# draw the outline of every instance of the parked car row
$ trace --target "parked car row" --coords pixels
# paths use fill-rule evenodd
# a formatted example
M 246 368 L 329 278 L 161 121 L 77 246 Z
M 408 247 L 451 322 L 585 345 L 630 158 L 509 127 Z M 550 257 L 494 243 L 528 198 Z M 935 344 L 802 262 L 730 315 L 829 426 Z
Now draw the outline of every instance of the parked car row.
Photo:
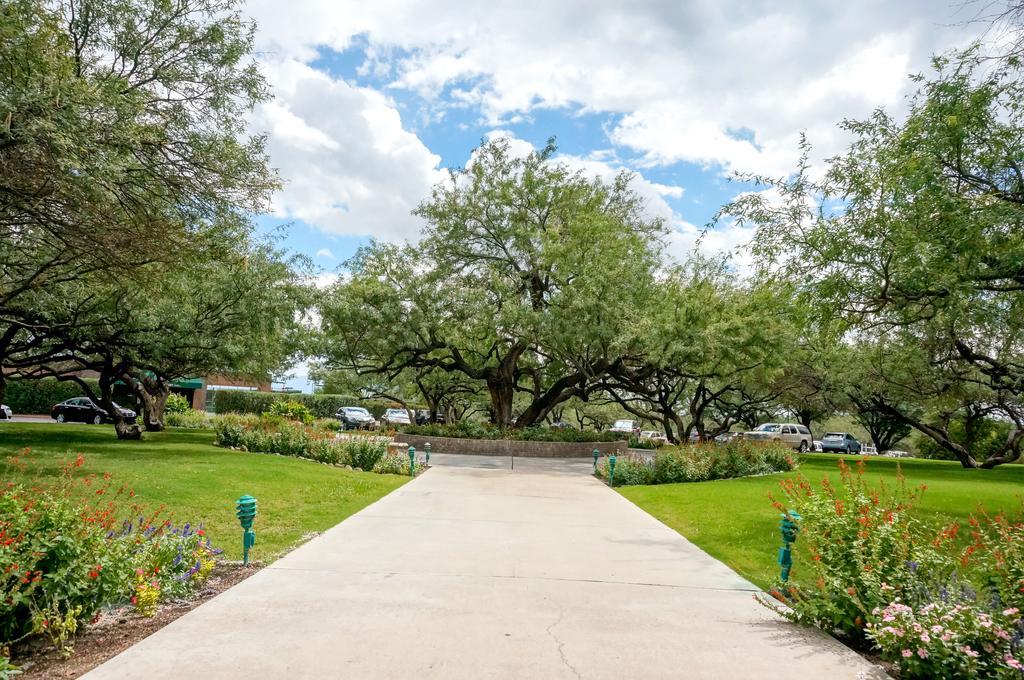
M 400 408 L 389 408 L 385 410 L 379 421 L 364 407 L 350 406 L 352 407 L 343 407 L 336 412 L 335 416 L 341 423 L 344 429 L 356 429 L 373 430 L 383 425 L 392 427 L 400 425 L 410 425 L 414 422 L 408 410 Z M 416 424 L 422 424 L 419 417 L 418 411 L 416 417 Z

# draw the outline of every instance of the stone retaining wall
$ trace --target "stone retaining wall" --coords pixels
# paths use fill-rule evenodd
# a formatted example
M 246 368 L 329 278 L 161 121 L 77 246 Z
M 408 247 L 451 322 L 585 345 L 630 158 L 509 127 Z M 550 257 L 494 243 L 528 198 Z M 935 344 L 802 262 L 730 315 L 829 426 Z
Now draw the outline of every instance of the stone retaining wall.
M 592 458 L 592 450 L 597 449 L 602 456 L 613 453 L 620 454 L 627 450 L 627 441 L 609 442 L 548 442 L 501 440 L 487 440 L 435 437 L 399 433 L 394 437 L 408 446 L 414 446 L 418 452 L 423 450 L 426 443 L 430 442 L 432 453 L 442 453 L 472 455 L 483 455 L 562 458 Z

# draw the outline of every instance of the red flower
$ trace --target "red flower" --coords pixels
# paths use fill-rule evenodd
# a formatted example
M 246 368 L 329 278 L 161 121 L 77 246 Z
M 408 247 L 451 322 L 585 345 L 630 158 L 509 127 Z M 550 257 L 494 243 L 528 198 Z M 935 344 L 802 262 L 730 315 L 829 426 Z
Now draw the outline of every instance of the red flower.
M 196 532 L 198 536 L 203 537 L 205 534 L 204 530 L 201 529 Z

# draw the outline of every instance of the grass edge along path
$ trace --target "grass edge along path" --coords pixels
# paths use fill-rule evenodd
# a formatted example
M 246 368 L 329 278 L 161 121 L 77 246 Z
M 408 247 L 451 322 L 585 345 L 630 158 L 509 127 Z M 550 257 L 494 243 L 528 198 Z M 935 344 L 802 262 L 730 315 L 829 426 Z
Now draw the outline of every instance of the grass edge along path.
M 58 476 L 63 464 L 81 454 L 85 462 L 79 473 L 111 474 L 114 481 L 135 491 L 135 500 L 151 511 L 163 506 L 176 523 L 202 524 L 216 547 L 224 549 L 224 559 L 241 560 L 241 529 L 235 515 L 235 500 L 246 493 L 258 498 L 259 512 L 255 525 L 257 542 L 250 558 L 268 563 L 295 547 L 309 535 L 324 531 L 404 484 L 409 477 L 346 470 L 298 458 L 232 451 L 214 446 L 213 431 L 171 428 L 161 433 L 146 433 L 144 441 L 117 441 L 110 426 L 0 422 L 0 480 L 29 482 L 36 476 L 46 479 Z M 23 459 L 28 462 L 28 472 L 20 473 L 6 462 L 7 458 L 29 449 Z
M 837 461 L 841 458 L 853 465 L 861 457 L 824 454 L 804 454 L 797 472 L 705 482 L 642 486 L 616 487 L 620 494 L 761 588 L 769 588 L 778 577 L 777 553 L 780 546 L 779 516 L 766 497 L 770 491 L 780 498 L 778 481 L 801 474 L 816 486 L 826 476 L 835 483 L 839 477 Z M 911 488 L 924 484 L 927 488 L 917 510 L 918 517 L 937 526 L 955 520 L 965 521 L 981 507 L 988 511 L 1020 511 L 1024 489 L 1024 465 L 1004 465 L 991 470 L 966 470 L 958 462 L 917 459 L 897 459 L 866 457 L 866 479 L 874 487 L 882 477 L 890 487 L 895 480 L 898 464 Z M 794 554 L 794 573 L 799 571 L 798 552 Z

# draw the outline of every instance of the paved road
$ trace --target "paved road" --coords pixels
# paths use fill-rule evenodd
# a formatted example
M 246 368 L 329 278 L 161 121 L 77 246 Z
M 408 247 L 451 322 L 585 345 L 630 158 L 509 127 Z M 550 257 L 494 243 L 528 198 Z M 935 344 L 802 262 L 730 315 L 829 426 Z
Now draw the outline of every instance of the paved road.
M 15 414 L 12 419 L 0 421 L 0 426 L 5 422 L 38 423 L 43 422 L 58 424 L 50 416 L 38 415 L 23 415 Z
M 838 643 L 817 632 L 789 625 L 753 601 L 754 586 L 588 475 L 588 462 L 516 459 L 513 472 L 510 459 L 436 455 L 433 469 L 86 675 L 90 679 L 207 677 L 212 678 L 515 678 L 884 678 L 881 672 Z

